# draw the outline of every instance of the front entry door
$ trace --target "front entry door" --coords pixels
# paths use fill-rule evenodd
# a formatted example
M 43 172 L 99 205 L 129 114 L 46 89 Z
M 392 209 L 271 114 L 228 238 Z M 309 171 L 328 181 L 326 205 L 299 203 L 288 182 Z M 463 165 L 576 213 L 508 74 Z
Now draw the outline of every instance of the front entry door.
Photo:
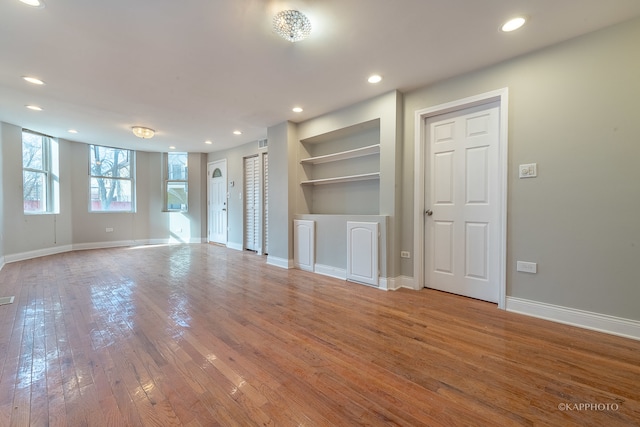
M 499 151 L 500 109 L 496 102 L 429 118 L 426 122 L 425 134 L 428 138 L 428 153 L 426 161 L 425 208 L 425 278 L 427 287 L 492 302 L 498 302 L 500 257 L 500 234 Z
M 227 198 L 226 175 L 226 160 L 221 160 L 208 165 L 207 171 L 208 175 L 209 195 L 208 217 L 209 219 L 209 241 L 212 242 L 227 245 Z

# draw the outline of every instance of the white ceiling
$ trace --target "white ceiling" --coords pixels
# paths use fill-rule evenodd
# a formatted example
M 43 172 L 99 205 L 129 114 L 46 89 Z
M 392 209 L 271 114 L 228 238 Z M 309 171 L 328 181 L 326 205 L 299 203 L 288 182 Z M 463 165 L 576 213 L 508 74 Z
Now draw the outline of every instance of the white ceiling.
M 34 9 L 16 0 L 3 0 L 0 5 L 0 120 L 68 140 L 152 151 L 167 151 L 171 144 L 179 151 L 210 152 L 265 138 L 267 127 L 286 121 L 302 121 L 395 89 L 406 91 L 514 57 L 640 15 L 640 0 L 302 0 L 294 1 L 238 0 L 45 0 L 46 8 Z M 294 44 L 279 38 L 271 29 L 272 15 L 283 9 L 299 9 L 312 20 L 313 30 L 310 39 Z M 518 32 L 506 34 L 498 30 L 505 19 L 522 13 L 531 21 Z M 129 129 L 134 125 L 149 126 L 158 132 L 152 140 L 137 139 Z M 45 80 L 45 86 L 30 85 L 20 78 L 29 74 Z M 385 79 L 375 86 L 365 80 L 372 73 L 380 73 Z M 24 108 L 28 104 L 37 104 L 45 110 L 36 112 Z M 305 108 L 299 115 L 290 110 L 296 105 Z M 67 132 L 71 128 L 79 130 L 76 136 Z M 236 129 L 244 133 L 238 137 L 231 133 Z

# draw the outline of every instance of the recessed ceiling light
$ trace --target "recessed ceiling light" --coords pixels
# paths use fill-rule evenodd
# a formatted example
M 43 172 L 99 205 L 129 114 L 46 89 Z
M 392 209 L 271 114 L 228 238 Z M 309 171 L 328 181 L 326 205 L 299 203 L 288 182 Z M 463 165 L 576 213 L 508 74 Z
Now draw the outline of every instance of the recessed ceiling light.
M 38 106 L 34 105 L 26 105 L 26 108 L 36 111 L 42 111 L 42 108 Z
M 378 83 L 382 80 L 382 77 L 380 75 L 374 74 L 375 75 L 371 75 L 368 79 L 368 82 L 373 84 Z
M 19 0 L 23 3 L 30 6 L 38 8 L 43 8 L 45 5 L 43 0 Z
M 501 30 L 504 32 L 509 32 L 514 31 L 520 28 L 525 24 L 526 20 L 524 17 L 517 17 L 508 21 L 502 25 Z
M 242 133 L 241 131 L 237 130 L 233 131 L 233 134 L 236 135 L 241 135 Z
M 301 107 L 295 107 L 291 110 L 296 113 L 300 113 L 304 111 L 303 110 Z
M 78 131 L 74 129 L 70 129 L 69 128 L 68 133 L 77 134 L 78 132 Z
M 44 81 L 41 80 L 37 78 L 28 76 L 23 76 L 22 78 L 26 81 L 33 84 L 38 85 L 44 85 Z
M 169 146 L 169 149 L 173 150 L 177 148 L 174 146 Z
M 212 141 L 211 140 L 207 140 L 206 142 L 205 140 L 205 144 L 211 145 L 212 143 Z

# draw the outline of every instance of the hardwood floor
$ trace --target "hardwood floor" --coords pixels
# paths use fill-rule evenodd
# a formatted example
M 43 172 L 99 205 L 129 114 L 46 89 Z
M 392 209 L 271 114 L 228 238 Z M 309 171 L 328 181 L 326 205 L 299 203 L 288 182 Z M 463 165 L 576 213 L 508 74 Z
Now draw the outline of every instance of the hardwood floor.
M 16 296 L 14 304 L 0 306 L 0 426 L 250 426 L 254 425 L 311 426 L 391 425 L 412 426 L 625 426 L 640 425 L 640 342 L 504 312 L 487 303 L 429 290 L 386 292 L 301 271 L 266 266 L 264 257 L 209 245 L 183 245 L 80 251 L 9 264 L 0 273 L 0 296 Z

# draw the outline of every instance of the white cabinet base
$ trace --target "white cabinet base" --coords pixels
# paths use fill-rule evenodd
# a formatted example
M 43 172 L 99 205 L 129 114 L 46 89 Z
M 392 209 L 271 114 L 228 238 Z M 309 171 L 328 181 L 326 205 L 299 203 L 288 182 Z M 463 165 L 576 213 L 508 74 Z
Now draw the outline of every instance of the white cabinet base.
M 294 242 L 294 267 L 302 270 L 314 272 L 315 256 L 315 222 L 308 220 L 294 220 L 294 228 L 293 232 Z
M 378 287 L 379 283 L 378 254 L 378 223 L 370 222 L 355 222 L 347 221 L 347 280 L 353 281 Z

